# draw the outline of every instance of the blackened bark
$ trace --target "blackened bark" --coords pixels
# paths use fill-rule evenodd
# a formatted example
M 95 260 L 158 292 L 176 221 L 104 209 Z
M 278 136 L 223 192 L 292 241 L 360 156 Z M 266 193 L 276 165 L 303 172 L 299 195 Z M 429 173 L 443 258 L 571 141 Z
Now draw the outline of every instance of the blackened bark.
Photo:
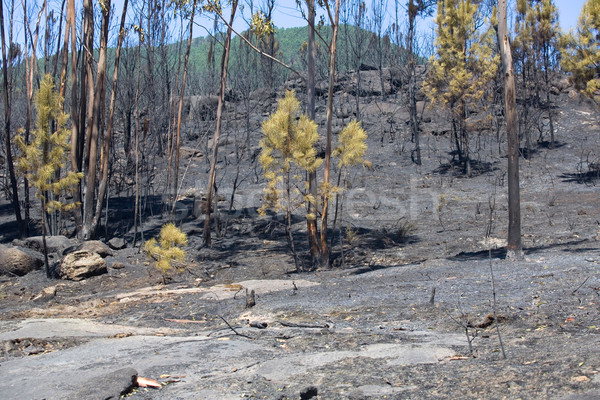
M 498 39 L 502 61 L 504 75 L 505 91 L 505 107 L 507 130 L 508 154 L 508 207 L 509 219 L 508 234 L 507 259 L 523 259 L 521 236 L 520 194 L 519 179 L 519 152 L 518 121 L 516 107 L 516 101 L 514 71 L 513 67 L 511 49 L 507 33 L 507 0 L 498 0 Z

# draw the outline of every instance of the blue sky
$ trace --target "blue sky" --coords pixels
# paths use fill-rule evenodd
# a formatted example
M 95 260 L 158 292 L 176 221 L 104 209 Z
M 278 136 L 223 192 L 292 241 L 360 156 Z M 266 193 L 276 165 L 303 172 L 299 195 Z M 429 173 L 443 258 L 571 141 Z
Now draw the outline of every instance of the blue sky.
M 576 26 L 578 17 L 585 1 L 586 0 L 553 0 L 559 11 L 559 18 L 562 29 L 566 31 Z M 278 10 L 275 19 L 276 25 L 279 27 L 294 27 L 304 25 L 304 22 L 296 10 L 296 5 L 295 0 L 277 0 Z M 393 13 L 393 0 L 388 0 L 388 13 Z M 407 2 L 403 0 L 399 0 L 403 4 Z
M 576 27 L 577 21 L 585 0 L 555 0 L 555 4 L 559 10 L 559 19 L 561 26 L 563 30 L 567 31 L 571 28 Z

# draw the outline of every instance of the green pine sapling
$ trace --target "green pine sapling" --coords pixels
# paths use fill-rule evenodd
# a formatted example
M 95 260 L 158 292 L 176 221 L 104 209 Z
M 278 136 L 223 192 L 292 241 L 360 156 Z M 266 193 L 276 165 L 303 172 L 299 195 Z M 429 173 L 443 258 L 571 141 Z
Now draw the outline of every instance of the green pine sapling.
M 154 237 L 145 243 L 144 249 L 148 256 L 156 261 L 155 267 L 161 272 L 163 283 L 166 283 L 166 277 L 173 267 L 174 263 L 181 263 L 185 262 L 186 252 L 181 246 L 187 246 L 188 242 L 187 235 L 171 223 L 167 223 L 161 228 L 158 242 Z
M 36 126 L 33 132 L 33 141 L 28 145 L 20 135 L 16 137 L 16 143 L 23 155 L 18 159 L 18 167 L 27 177 L 30 183 L 36 190 L 36 196 L 41 200 L 41 221 L 46 273 L 49 279 L 51 275 L 46 242 L 46 213 L 58 211 L 69 211 L 76 207 L 77 203 L 59 201 L 61 195 L 75 191 L 83 174 L 70 171 L 61 177 L 60 172 L 65 167 L 70 147 L 69 141 L 71 134 L 70 130 L 66 127 L 69 116 L 63 112 L 63 100 L 55 89 L 52 76 L 46 74 L 41 83 L 35 99 L 35 105 L 37 112 Z

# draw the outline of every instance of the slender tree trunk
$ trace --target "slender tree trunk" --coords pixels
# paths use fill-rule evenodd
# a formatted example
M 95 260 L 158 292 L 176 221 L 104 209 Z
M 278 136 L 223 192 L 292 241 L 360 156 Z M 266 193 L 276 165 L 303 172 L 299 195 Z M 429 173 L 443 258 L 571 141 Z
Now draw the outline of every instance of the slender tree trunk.
M 91 130 L 88 126 L 88 164 L 86 177 L 84 201 L 84 221 L 82 233 L 83 239 L 92 239 L 94 232 L 92 228 L 92 223 L 94 215 L 94 210 L 96 190 L 98 154 L 98 144 L 103 125 L 106 79 L 107 51 L 108 31 L 110 18 L 111 0 L 105 0 L 104 7 L 102 7 L 102 22 L 99 55 L 95 88 L 93 92 L 93 104 L 91 112 L 92 119 Z M 91 81 L 92 77 L 88 75 L 88 80 Z M 87 51 L 92 51 L 92 49 L 87 49 Z
M 46 238 L 47 234 L 46 211 L 46 202 L 44 198 L 42 198 L 41 205 L 41 218 L 42 238 L 43 250 L 45 270 L 47 278 L 50 279 L 52 276 L 50 269 L 49 259 L 48 254 L 48 250 Z
M 546 100 L 546 104 L 548 111 L 549 124 L 550 134 L 550 148 L 554 148 L 555 144 L 554 125 L 554 121 L 552 109 L 550 89 L 550 78 L 549 71 L 550 67 L 549 52 L 550 51 L 546 45 L 544 49 L 544 76 L 545 82 Z
M 84 172 L 84 165 L 89 165 L 89 149 L 93 120 L 92 115 L 94 94 L 93 65 L 94 28 L 93 9 L 90 0 L 84 0 L 84 16 L 82 24 L 82 41 L 80 53 L 79 94 L 72 97 L 78 101 L 71 110 L 72 115 L 78 114 L 73 119 L 71 153 L 73 170 L 77 172 Z M 75 211 L 75 221 L 77 228 L 77 235 L 81 238 L 84 234 L 84 215 L 85 201 L 82 202 L 82 190 L 90 188 L 82 178 L 81 184 L 75 192 L 74 197 L 75 202 L 83 205 Z M 75 53 L 76 40 L 75 25 L 75 8 L 74 3 L 69 5 L 72 22 L 72 54 Z M 77 89 L 76 72 L 73 76 L 73 93 Z M 78 63 L 72 62 L 72 72 L 75 70 L 73 66 Z
M 137 49 L 137 70 L 135 102 L 135 133 L 134 131 L 135 139 L 135 189 L 134 212 L 134 237 L 133 246 L 135 247 L 137 243 L 138 221 L 141 223 L 140 207 L 139 202 L 140 198 L 139 191 L 139 124 L 140 121 L 139 104 L 141 73 L 141 58 L 142 36 L 141 32 L 138 32 L 139 42 Z M 140 25 L 141 27 L 141 20 Z
M 81 101 L 78 97 L 79 92 L 85 93 L 83 87 L 79 88 L 78 71 L 78 58 L 75 7 L 74 0 L 67 0 L 67 10 L 68 28 L 64 34 L 70 37 L 71 51 L 71 118 L 72 122 L 71 131 L 71 149 L 70 153 L 71 161 L 71 170 L 75 172 L 81 171 L 82 161 L 81 163 L 82 142 L 80 138 L 82 131 L 80 127 L 80 113 Z M 74 211 L 75 224 L 78 232 L 82 224 L 82 219 L 81 208 L 77 207 Z M 73 199 L 75 203 L 81 203 L 81 180 L 73 194 Z M 85 70 L 82 67 L 82 78 Z
M 217 108 L 215 133 L 213 139 L 212 156 L 207 190 L 206 213 L 203 236 L 206 245 L 211 247 L 211 228 L 210 224 L 211 212 L 211 207 L 213 199 L 216 174 L 216 168 L 218 153 L 218 145 L 221 127 L 222 114 L 226 88 L 227 76 L 231 43 L 232 27 L 238 3 L 238 0 L 233 0 L 231 7 L 231 12 L 230 21 L 228 25 L 221 64 L 220 91 Z M 216 203 L 215 205 L 215 213 L 217 210 Z
M 62 62 L 60 78 L 59 91 L 59 96 L 64 99 L 64 95 L 66 86 L 67 75 L 68 61 L 69 49 L 70 27 L 70 20 L 68 16 L 68 5 L 67 8 L 67 14 L 65 20 L 65 31 L 62 49 Z M 64 9 L 66 1 L 67 0 L 63 0 L 61 15 L 61 20 L 64 13 Z M 60 35 L 58 37 L 60 40 Z
M 416 101 L 417 84 L 416 81 L 416 58 L 414 52 L 414 46 L 415 24 L 418 10 L 414 3 L 414 0 L 409 0 L 408 10 L 409 26 L 407 36 L 408 68 L 408 85 L 410 125 L 412 130 L 412 135 L 414 140 L 415 146 L 412 159 L 415 164 L 420 165 L 422 164 L 421 157 L 420 140 L 418 115 Z
M 521 259 L 523 255 L 521 239 L 520 191 L 519 184 L 519 157 L 518 124 L 516 105 L 515 85 L 511 49 L 507 31 L 507 0 L 498 0 L 498 38 L 504 74 L 505 92 L 505 100 L 507 132 L 508 150 L 508 207 L 509 219 L 508 234 L 507 259 Z
M 126 13 L 128 5 L 128 0 L 124 0 L 117 46 L 115 54 L 112 89 L 109 110 L 108 121 L 103 146 L 103 153 L 101 171 L 102 174 L 100 179 L 94 215 L 91 224 L 90 232 L 92 236 L 95 236 L 101 216 L 105 196 L 108 183 L 110 150 L 112 137 L 116 95 L 118 87 L 119 63 L 122 45 L 125 33 L 124 24 L 125 26 Z
M 178 108 L 176 128 L 175 149 L 174 182 L 174 192 L 172 211 L 173 213 L 175 210 L 175 205 L 177 200 L 178 184 L 178 178 L 180 154 L 180 135 L 183 105 L 186 81 L 187 77 L 189 56 L 192 42 L 192 37 L 196 5 L 198 0 L 194 0 L 190 20 L 189 33 L 184 61 L 184 66 Z
M 31 127 L 31 111 L 33 100 L 34 77 L 37 77 L 38 71 L 37 54 L 37 46 L 39 34 L 39 27 L 43 11 L 46 3 L 45 2 L 39 12 L 34 35 L 30 30 L 29 21 L 25 18 L 25 25 L 27 33 L 25 35 L 25 63 L 26 75 L 25 82 L 27 99 L 26 108 L 26 116 L 24 138 L 27 145 L 29 142 Z M 29 232 L 30 210 L 31 206 L 30 193 L 30 187 L 28 178 L 24 176 L 24 196 L 25 218 L 25 230 L 28 235 Z M 28 54 L 28 44 L 30 39 L 32 51 L 30 58 Z M 23 6 L 24 14 L 27 15 L 27 2 L 23 2 Z
M 11 145 L 11 105 L 9 99 L 9 95 L 8 68 L 7 69 L 8 62 L 6 50 L 6 44 L 3 5 L 1 0 L 0 3 L 0 22 L 1 36 L 2 54 L 3 84 L 4 100 L 5 122 L 4 126 L 5 132 L 6 162 L 7 162 L 12 194 L 12 199 L 14 211 L 20 234 L 22 236 L 24 232 L 23 219 L 22 221 L 19 199 L 17 182 L 14 168 Z
M 316 84 L 315 69 L 316 48 L 315 45 L 315 4 L 314 0 L 307 0 L 308 14 L 308 35 L 307 58 L 308 64 L 307 87 L 307 115 L 311 120 L 315 120 L 315 103 L 316 97 L 315 88 Z M 315 218 L 307 218 L 307 233 L 312 265 L 312 268 L 316 268 L 320 261 L 321 250 L 319 244 L 317 224 L 317 211 L 315 203 L 318 195 L 317 188 L 317 175 L 316 170 L 308 173 L 309 190 L 312 200 L 309 200 L 307 206 L 308 215 Z
M 169 102 L 169 114 L 173 118 L 169 120 L 168 133 L 168 160 L 167 181 L 166 186 L 169 198 L 169 203 L 172 199 L 174 204 L 175 202 L 174 198 L 176 195 L 176 184 L 173 190 L 172 187 L 173 164 L 174 146 L 175 148 L 177 129 L 176 130 L 177 123 L 177 113 L 174 111 L 178 105 L 177 96 L 177 91 L 179 87 L 179 81 L 181 69 L 181 51 L 183 39 L 183 29 L 180 27 L 180 31 L 177 49 L 177 72 L 176 70 L 174 85 L 175 91 L 171 94 Z M 183 17 L 181 17 L 180 25 L 182 25 Z
M 330 169 L 332 145 L 332 136 L 333 102 L 335 78 L 335 73 L 337 49 L 337 40 L 339 24 L 339 16 L 340 0 L 336 0 L 335 5 L 335 15 L 332 21 L 333 34 L 330 49 L 330 60 L 329 64 L 330 70 L 330 78 L 328 96 L 327 119 L 327 133 L 324 166 L 324 191 L 322 199 L 321 232 L 321 266 L 327 268 L 329 267 L 330 252 L 328 246 L 328 208 L 330 193 Z

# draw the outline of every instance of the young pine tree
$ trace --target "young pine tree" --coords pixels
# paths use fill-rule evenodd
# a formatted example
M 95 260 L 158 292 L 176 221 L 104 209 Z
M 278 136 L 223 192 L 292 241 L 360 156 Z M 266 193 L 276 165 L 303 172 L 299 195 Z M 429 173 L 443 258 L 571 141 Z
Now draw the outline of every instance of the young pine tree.
M 158 242 L 154 237 L 145 243 L 144 249 L 148 256 L 156 261 L 155 267 L 161 272 L 163 283 L 166 283 L 166 277 L 173 267 L 173 263 L 181 263 L 185 261 L 186 253 L 180 246 L 186 246 L 188 242 L 187 235 L 171 223 L 167 223 L 161 228 Z
M 550 145 L 554 146 L 554 117 L 551 104 L 551 82 L 558 66 L 558 62 L 560 30 L 558 22 L 558 12 L 553 0 L 539 0 L 534 3 L 527 0 L 518 0 L 516 10 L 514 49 L 515 58 L 521 79 L 519 97 L 525 100 L 522 105 L 520 117 L 520 136 L 525 138 L 527 148 L 531 154 L 531 123 L 535 123 L 529 112 L 530 105 L 547 110 L 550 126 Z M 541 134 L 538 140 L 542 140 Z
M 315 145 L 318 139 L 317 124 L 304 114 L 300 115 L 300 104 L 292 91 L 288 91 L 285 97 L 279 101 L 277 111 L 261 126 L 264 136 L 260 143 L 262 149 L 260 160 L 264 172 L 264 176 L 268 181 L 260 213 L 264 214 L 269 209 L 285 212 L 287 237 L 297 270 L 300 270 L 292 233 L 292 215 L 295 210 L 305 207 L 308 202 L 317 200 L 310 193 L 309 183 L 306 179 L 308 173 L 314 172 L 324 161 L 316 156 L 317 152 Z M 331 155 L 338 161 L 338 174 L 337 185 L 321 184 L 317 193 L 318 198 L 330 200 L 334 194 L 339 201 L 339 194 L 344 193 L 341 187 L 342 173 L 346 181 L 348 168 L 360 164 L 370 167 L 370 163 L 363 158 L 367 149 L 367 135 L 358 121 L 352 121 L 339 133 L 337 146 Z M 307 212 L 307 221 L 317 219 L 316 213 Z M 336 205 L 336 214 L 334 220 L 334 232 L 337 219 L 338 205 L 343 203 L 343 198 Z
M 480 107 L 489 85 L 496 76 L 499 58 L 494 52 L 494 35 L 491 27 L 480 27 L 477 23 L 478 5 L 470 0 L 444 0 L 438 2 L 436 52 L 436 56 L 432 57 L 430 72 L 422 88 L 434 106 L 438 104 L 450 111 L 453 135 L 459 160 L 463 164 L 466 175 L 470 175 L 471 171 L 467 125 L 467 113 Z
M 60 172 L 65 166 L 70 146 L 69 141 L 71 133 L 66 124 L 69 116 L 63 112 L 63 100 L 55 89 L 51 75 L 45 75 L 41 83 L 35 99 L 35 105 L 37 113 L 36 125 L 33 133 L 33 141 L 27 145 L 21 136 L 16 136 L 16 143 L 23 155 L 18 159 L 18 167 L 27 177 L 30 183 L 36 190 L 36 196 L 41 200 L 41 220 L 46 272 L 48 279 L 51 275 L 46 244 L 46 213 L 71 210 L 78 205 L 74 203 L 60 202 L 60 194 L 75 190 L 83 174 L 70 171 L 60 178 Z
M 338 145 L 331 155 L 338 160 L 338 173 L 336 191 L 336 202 L 333 226 L 332 245 L 335 234 L 336 226 L 339 212 L 341 220 L 343 215 L 344 189 L 348 185 L 347 178 L 349 168 L 356 165 L 361 164 L 367 168 L 371 168 L 371 163 L 364 158 L 367 148 L 366 140 L 367 134 L 358 121 L 353 120 L 338 134 Z
M 297 209 L 305 206 L 307 201 L 315 201 L 308 192 L 308 184 L 304 178 L 306 172 L 313 172 L 322 164 L 322 159 L 316 157 L 315 143 L 318 141 L 317 124 L 304 114 L 300 115 L 300 103 L 296 98 L 293 91 L 287 91 L 285 97 L 278 102 L 277 110 L 262 125 L 263 138 L 260 142 L 261 149 L 260 162 L 268 183 L 265 189 L 264 203 L 259 211 L 262 215 L 270 208 L 276 211 L 284 211 L 286 218 L 286 226 L 287 236 L 297 270 L 299 270 L 299 265 L 292 234 L 292 213 Z M 316 215 L 307 213 L 307 219 L 316 219 Z
M 575 84 L 582 92 L 591 98 L 598 104 L 600 100 L 600 0 L 588 0 L 584 5 L 581 12 L 576 33 L 565 35 L 562 40 L 562 66 L 564 70 L 572 73 Z

